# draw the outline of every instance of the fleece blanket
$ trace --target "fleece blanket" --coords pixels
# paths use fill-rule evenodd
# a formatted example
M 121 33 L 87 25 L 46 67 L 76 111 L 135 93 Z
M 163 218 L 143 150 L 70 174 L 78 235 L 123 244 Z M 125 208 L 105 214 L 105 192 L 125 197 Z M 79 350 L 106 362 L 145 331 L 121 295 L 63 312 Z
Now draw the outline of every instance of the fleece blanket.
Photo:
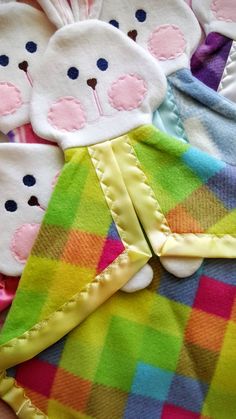
M 33 359 L 7 372 L 25 389 L 26 395 L 44 414 L 53 419 L 81 418 L 92 419 L 119 418 L 170 419 L 235 419 L 236 404 L 235 391 L 236 384 L 234 372 L 236 368 L 235 345 L 236 318 L 235 314 L 236 302 L 236 282 L 235 273 L 236 263 L 222 260 L 215 262 L 206 261 L 199 271 L 190 278 L 181 281 L 166 273 L 157 260 L 153 259 L 151 263 L 154 273 L 154 280 L 149 288 L 138 293 L 129 295 L 119 292 L 103 305 L 81 325 L 56 344 Z
M 19 387 L 14 387 L 13 380 L 2 375 L 0 390 L 3 400 L 10 404 L 21 418 L 46 418 L 119 418 L 209 419 L 230 419 L 235 417 L 235 376 L 232 372 L 236 370 L 235 345 L 235 322 L 236 292 L 235 261 L 205 261 L 196 274 L 191 277 L 181 281 L 164 271 L 156 258 L 150 261 L 154 272 L 154 279 L 149 288 L 133 295 L 129 295 L 119 292 L 114 295 L 86 320 L 56 344 L 32 359 L 7 372 L 24 389 L 24 397 Z M 110 220 L 101 221 L 100 228 L 109 232 L 106 237 L 98 234 L 100 240 L 104 242 L 113 241 L 116 257 L 122 249 L 119 245 L 119 238 Z M 106 255 L 97 251 L 96 260 L 106 259 Z M 40 312 L 40 306 L 48 290 L 46 289 L 36 309 Z M 62 284 L 59 290 L 62 295 L 65 291 L 63 279 L 61 275 Z M 27 310 L 28 302 L 23 298 L 22 302 Z M 91 269 L 99 271 L 99 267 L 94 265 Z M 212 187 L 217 194 L 216 187 L 214 181 Z M 96 190 L 94 196 L 95 202 L 97 198 Z

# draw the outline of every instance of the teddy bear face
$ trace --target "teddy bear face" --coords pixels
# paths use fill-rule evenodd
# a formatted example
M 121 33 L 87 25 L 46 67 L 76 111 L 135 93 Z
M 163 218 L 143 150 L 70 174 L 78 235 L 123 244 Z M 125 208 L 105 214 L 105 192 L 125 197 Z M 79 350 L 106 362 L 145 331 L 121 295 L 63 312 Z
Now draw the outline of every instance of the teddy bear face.
M 182 1 L 164 0 L 121 0 L 117 3 L 112 0 L 102 0 L 98 18 L 118 28 L 150 53 L 155 58 L 160 61 L 167 75 L 181 67 L 189 67 L 190 57 L 200 41 L 201 33 L 199 25 L 194 15 L 189 7 Z
M 0 144 L 0 229 L 1 233 L 0 242 L 0 273 L 15 276 L 20 275 L 22 271 L 36 237 L 58 174 L 62 167 L 63 163 L 62 152 L 56 147 L 47 145 L 11 144 Z
M 48 139 L 58 141 L 63 148 L 93 144 L 118 136 L 140 125 L 151 122 L 153 110 L 160 104 L 164 97 L 166 89 L 166 82 L 164 74 L 154 59 L 129 39 L 110 25 L 102 22 L 90 20 L 65 27 L 57 32 L 50 41 L 34 84 L 32 99 L 31 118 L 33 126 L 38 135 Z
M 15 128 L 29 122 L 29 103 L 34 75 L 35 70 L 38 66 L 49 39 L 54 31 L 52 26 L 41 12 L 29 6 L 12 2 L 12 3 L 0 5 L 0 94 L 1 98 L 0 109 L 0 130 L 6 133 Z

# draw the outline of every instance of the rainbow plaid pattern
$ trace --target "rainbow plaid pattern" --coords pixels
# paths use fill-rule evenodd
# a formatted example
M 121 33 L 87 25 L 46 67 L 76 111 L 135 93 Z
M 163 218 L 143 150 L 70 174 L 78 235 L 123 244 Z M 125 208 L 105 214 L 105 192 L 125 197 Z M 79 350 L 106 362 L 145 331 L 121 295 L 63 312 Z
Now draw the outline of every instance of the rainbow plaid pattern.
M 236 234 L 236 168 L 199 150 L 158 131 L 153 126 L 133 130 L 128 137 L 130 141 L 152 188 L 173 233 L 187 233 Z
M 96 419 L 119 418 L 166 419 L 234 419 L 236 414 L 235 379 L 236 363 L 235 341 L 236 331 L 236 282 L 235 277 L 236 261 L 206 261 L 197 274 L 185 280 L 179 280 L 163 271 L 156 257 L 151 263 L 155 273 L 154 281 L 148 289 L 135 294 L 129 295 L 120 292 L 115 295 L 65 338 L 35 358 L 19 366 L 13 371 L 9 371 L 26 390 L 27 394 L 39 408 L 51 418 L 64 419 L 73 418 Z
M 105 200 L 87 149 L 72 149 L 67 155 L 67 162 L 63 169 L 53 193 L 37 239 L 21 279 L 13 304 L 1 333 L 1 343 L 5 342 L 16 336 L 20 335 L 37 323 L 48 316 L 80 291 L 119 256 L 124 250 L 124 246 L 120 238 Z

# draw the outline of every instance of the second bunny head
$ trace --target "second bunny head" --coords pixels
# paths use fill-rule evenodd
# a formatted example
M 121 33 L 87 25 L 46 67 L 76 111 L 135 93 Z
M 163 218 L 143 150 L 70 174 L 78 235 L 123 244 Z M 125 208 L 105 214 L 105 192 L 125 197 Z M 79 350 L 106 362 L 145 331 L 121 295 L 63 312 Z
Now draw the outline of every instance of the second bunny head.
M 32 81 L 35 71 L 41 60 L 42 55 L 50 38 L 55 30 L 43 13 L 27 5 L 13 2 L 7 3 L 1 2 L 0 7 L 0 92 L 1 99 L 0 108 L 0 130 L 6 133 L 15 128 L 29 122 L 29 104 L 32 86 Z

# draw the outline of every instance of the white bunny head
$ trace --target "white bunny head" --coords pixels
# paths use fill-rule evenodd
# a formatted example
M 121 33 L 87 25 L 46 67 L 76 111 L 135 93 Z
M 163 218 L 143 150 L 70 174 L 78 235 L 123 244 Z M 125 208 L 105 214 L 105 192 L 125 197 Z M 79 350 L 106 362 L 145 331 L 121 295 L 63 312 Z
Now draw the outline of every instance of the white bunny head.
M 151 123 L 152 113 L 160 104 L 165 96 L 166 86 L 165 76 L 156 61 L 140 47 L 111 25 L 95 20 L 90 20 L 69 25 L 57 31 L 50 41 L 34 83 L 32 99 L 31 120 L 36 133 L 45 138 L 56 141 L 64 148 L 94 144 L 123 134 L 143 124 Z
M 217 32 L 230 38 L 236 40 L 236 4 L 235 0 L 192 0 L 192 8 L 207 34 L 211 32 Z
M 59 148 L 50 145 L 10 144 L 0 144 L 0 230 L 1 234 L 0 247 L 0 272 L 7 275 L 16 276 L 21 274 L 32 246 L 37 234 L 56 180 L 63 163 L 62 153 Z
M 201 30 L 196 18 L 187 4 L 182 0 L 120 0 L 116 2 L 112 0 L 95 0 L 88 11 L 87 17 L 96 17 L 118 28 L 159 60 L 164 70 L 167 75 L 181 68 L 190 66 L 190 60 L 191 56 L 199 44 L 201 37 Z M 81 8 L 84 10 L 82 6 L 85 3 L 81 0 Z M 86 18 L 85 12 L 81 17 Z
M 24 124 L 29 122 L 29 103 L 31 94 L 32 84 L 35 70 L 39 64 L 49 39 L 55 30 L 43 13 L 27 5 L 13 2 L 6 3 L 2 2 L 0 4 L 0 95 L 1 99 L 0 104 L 0 130 L 5 133 Z

